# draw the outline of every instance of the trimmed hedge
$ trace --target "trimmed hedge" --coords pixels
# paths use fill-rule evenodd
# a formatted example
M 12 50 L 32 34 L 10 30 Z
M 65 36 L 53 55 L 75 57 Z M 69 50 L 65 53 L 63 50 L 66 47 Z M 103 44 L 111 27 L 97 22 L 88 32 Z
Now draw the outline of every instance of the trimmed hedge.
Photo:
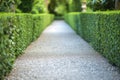
M 120 69 L 120 11 L 114 11 L 112 12 L 102 12 L 86 13 L 70 13 L 65 15 L 65 19 L 68 24 L 70 24 L 73 29 L 83 38 L 92 45 L 94 49 L 101 53 L 107 58 L 108 58 L 111 63 L 118 66 Z
M 2 13 L 4 14 L 0 14 L 0 80 L 2 80 L 4 77 L 6 75 L 11 71 L 13 64 L 16 58 L 21 54 L 22 54 L 25 49 L 31 42 L 37 38 L 40 34 L 47 26 L 48 25 L 52 22 L 53 18 L 53 15 L 49 14 L 39 14 L 35 15 L 29 14 L 12 14 Z

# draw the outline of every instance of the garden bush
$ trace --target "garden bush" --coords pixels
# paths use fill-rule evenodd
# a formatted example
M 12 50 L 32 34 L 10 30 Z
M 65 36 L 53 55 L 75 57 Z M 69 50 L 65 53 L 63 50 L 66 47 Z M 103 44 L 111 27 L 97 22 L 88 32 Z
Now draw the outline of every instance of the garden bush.
M 81 1 L 83 0 L 69 0 L 68 3 L 68 12 L 80 12 L 82 10 L 81 5 L 82 5 Z
M 31 13 L 35 14 L 42 13 L 48 13 L 47 6 L 45 5 L 45 1 L 43 0 L 34 0 L 32 4 L 32 8 Z
M 18 7 L 21 3 L 21 0 L 0 0 L 0 12 L 17 12 L 19 10 L 20 11 L 18 8 Z
M 53 19 L 53 15 L 49 14 L 40 14 L 36 15 L 28 14 L 20 14 L 8 13 L 10 14 L 5 13 L 1 13 L 0 16 L 0 80 L 2 80 L 4 77 L 6 75 L 11 71 L 13 64 L 16 58 L 21 54 L 22 54 L 25 49 L 31 42 L 37 38 L 44 29 L 45 28 L 51 23 Z
M 120 11 L 112 11 L 110 12 L 99 12 L 83 13 L 70 13 L 65 15 L 65 19 L 68 24 L 70 24 L 73 29 L 83 38 L 93 46 L 93 48 L 102 54 L 113 64 L 119 67 L 120 69 Z
M 20 0 L 21 2 L 22 3 L 18 5 L 18 7 L 22 12 L 26 13 L 30 13 L 32 9 L 34 0 Z

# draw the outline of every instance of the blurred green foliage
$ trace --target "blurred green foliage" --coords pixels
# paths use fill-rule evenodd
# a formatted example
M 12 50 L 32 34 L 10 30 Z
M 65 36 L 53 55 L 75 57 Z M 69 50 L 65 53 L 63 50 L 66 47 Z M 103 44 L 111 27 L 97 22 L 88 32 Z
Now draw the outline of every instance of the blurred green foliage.
M 49 2 L 48 7 L 49 12 L 55 14 L 56 16 L 60 16 L 67 12 L 66 6 L 67 2 L 66 0 L 50 0 L 50 4 Z
M 115 8 L 115 0 L 89 0 L 88 3 L 88 7 L 89 7 L 94 11 L 100 10 L 103 11 L 110 10 L 114 10 Z
M 34 0 L 21 0 L 21 4 L 17 7 L 24 13 L 30 13 L 32 9 L 33 3 Z
M 0 3 L 0 12 L 16 12 L 31 13 L 31 12 L 34 13 L 44 13 L 49 12 L 47 10 L 47 6 L 45 4 L 45 0 L 1 0 Z
M 61 16 L 68 12 L 80 12 L 81 10 L 81 0 L 50 0 L 50 5 L 49 3 L 48 8 L 49 12 L 54 14 L 58 16 Z
M 0 12 L 16 12 L 17 10 L 18 5 L 21 3 L 21 0 L 0 0 Z
M 52 13 L 56 15 L 63 15 L 68 12 L 80 12 L 81 10 L 81 0 L 1 0 L 0 3 L 0 11 L 3 12 L 16 12 L 31 13 L 48 13 L 48 12 Z
M 81 7 L 81 0 L 69 0 L 68 3 L 68 12 L 80 12 L 82 10 Z
M 33 7 L 32 5 L 32 9 L 31 13 L 37 13 L 35 14 L 40 13 L 47 13 L 48 12 L 47 7 L 45 4 L 45 0 L 34 0 L 33 5 L 32 3 Z

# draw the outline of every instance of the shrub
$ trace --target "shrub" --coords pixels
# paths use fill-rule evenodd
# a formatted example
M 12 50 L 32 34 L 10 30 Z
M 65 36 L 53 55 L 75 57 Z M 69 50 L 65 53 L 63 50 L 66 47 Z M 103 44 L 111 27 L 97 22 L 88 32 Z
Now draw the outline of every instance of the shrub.
M 0 12 L 15 12 L 18 6 L 21 2 L 21 0 L 0 0 Z
M 0 80 L 2 80 L 6 74 L 7 75 L 11 70 L 14 62 L 17 57 L 18 56 L 23 53 L 24 50 L 31 42 L 32 41 L 36 39 L 48 24 L 50 24 L 53 19 L 53 15 L 47 14 L 40 14 L 36 15 L 28 14 L 11 14 L 3 13 L 5 14 L 0 14 Z
M 115 8 L 115 0 L 88 0 L 88 7 L 89 7 L 94 11 L 98 11 L 99 10 L 103 11 L 110 10 L 114 10 Z
M 22 10 L 22 12 L 26 13 L 30 13 L 32 9 L 34 0 L 21 0 L 21 4 L 17 7 L 21 10 Z
M 120 69 L 120 25 L 119 27 L 120 23 L 119 24 L 120 20 L 120 11 L 116 12 L 118 11 L 114 11 L 112 12 L 103 12 L 87 13 L 70 13 L 65 15 L 65 19 L 68 24 L 70 24 L 73 29 L 82 37 L 91 44 L 94 48 L 96 50 L 101 53 L 107 58 L 108 58 L 111 63 L 118 66 Z
M 48 13 L 47 8 L 45 4 L 44 0 L 34 0 L 32 6 L 33 4 L 32 9 L 32 11 L 30 12 L 35 13 L 47 13 L 47 11 Z
M 82 10 L 81 5 L 81 0 L 69 0 L 68 3 L 68 12 L 80 12 Z

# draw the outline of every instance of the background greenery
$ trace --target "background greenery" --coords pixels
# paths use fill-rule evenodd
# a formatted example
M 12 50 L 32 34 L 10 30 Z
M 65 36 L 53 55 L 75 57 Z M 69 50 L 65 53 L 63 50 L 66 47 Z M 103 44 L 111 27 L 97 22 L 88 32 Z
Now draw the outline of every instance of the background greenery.
M 18 5 L 22 2 L 19 0 L 0 0 L 0 12 L 13 12 L 17 11 L 17 9 Z
M 120 0 L 87 0 L 87 6 L 90 8 L 94 11 L 100 11 L 113 10 L 119 10 L 120 8 Z
M 21 3 L 20 3 L 18 7 L 21 11 L 22 12 L 26 13 L 30 13 L 31 12 L 34 0 L 21 0 Z M 20 0 L 19 0 L 19 1 L 20 1 Z

